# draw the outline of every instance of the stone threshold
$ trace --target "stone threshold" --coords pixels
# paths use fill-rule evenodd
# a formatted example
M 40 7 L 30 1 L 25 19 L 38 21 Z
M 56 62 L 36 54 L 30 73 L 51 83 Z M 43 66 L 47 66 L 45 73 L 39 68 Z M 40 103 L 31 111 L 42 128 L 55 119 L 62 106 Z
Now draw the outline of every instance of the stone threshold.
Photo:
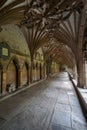
M 47 79 L 42 79 L 44 80 L 40 80 L 35 82 L 23 87 L 20 86 L 20 88 L 13 92 L 9 93 L 6 94 L 1 96 L 0 98 L 0 102 L 5 100 L 6 99 L 7 99 L 25 90 L 33 86 L 37 85 Z

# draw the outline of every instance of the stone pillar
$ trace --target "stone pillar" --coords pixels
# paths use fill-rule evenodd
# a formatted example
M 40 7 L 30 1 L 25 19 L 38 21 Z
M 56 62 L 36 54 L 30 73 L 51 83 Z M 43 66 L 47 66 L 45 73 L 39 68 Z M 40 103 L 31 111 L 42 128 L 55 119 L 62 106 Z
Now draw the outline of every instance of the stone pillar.
M 35 71 L 35 80 L 38 80 L 38 68 L 36 68 Z
M 46 75 L 48 79 L 49 73 L 49 67 L 47 63 L 46 64 Z
M 85 86 L 87 89 L 87 61 L 86 60 L 84 64 L 84 68 L 85 80 Z
M 85 85 L 87 89 L 87 60 L 85 65 L 86 75 L 86 84 Z
M 30 83 L 30 66 L 29 68 L 29 85 Z
M 31 57 L 31 61 L 30 74 L 30 83 L 34 82 L 33 81 L 33 63 L 34 65 L 33 61 L 33 57 Z
M 73 68 L 73 78 L 77 80 L 77 71 L 76 64 Z
M 44 80 L 46 77 L 46 63 L 44 63 L 43 66 L 42 72 L 43 72 L 42 76 Z
M 78 78 L 78 87 L 84 88 L 84 75 L 85 77 L 84 73 L 84 69 L 83 66 L 84 68 L 83 64 L 84 66 L 83 61 L 81 58 L 80 60 L 77 64 L 77 68 Z
M 30 81 L 30 71 L 28 67 L 27 74 L 27 85 L 29 85 Z
M 23 86 L 21 86 L 22 84 L 22 71 L 21 67 L 18 71 L 18 84 L 19 88 Z
M 44 78 L 47 78 L 46 71 L 46 63 L 44 66 Z
M 36 67 L 35 66 L 34 73 L 34 80 L 35 82 L 38 78 L 38 76 L 37 72 L 38 72 Z
M 3 70 L 2 75 L 2 94 L 6 94 L 6 77 L 7 75 L 6 70 Z
M 0 70 L 0 95 L 2 92 L 2 70 Z

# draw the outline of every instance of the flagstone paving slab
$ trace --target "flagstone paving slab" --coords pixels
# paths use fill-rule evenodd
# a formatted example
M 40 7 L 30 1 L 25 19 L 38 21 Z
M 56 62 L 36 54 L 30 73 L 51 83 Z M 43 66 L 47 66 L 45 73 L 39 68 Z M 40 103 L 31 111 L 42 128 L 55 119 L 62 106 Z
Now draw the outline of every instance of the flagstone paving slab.
M 87 123 L 82 112 L 81 108 L 74 89 L 71 82 L 70 81 L 67 72 L 62 72 L 57 76 L 51 77 L 43 82 L 39 84 L 19 93 L 1 102 L 0 103 L 0 130 L 87 130 Z

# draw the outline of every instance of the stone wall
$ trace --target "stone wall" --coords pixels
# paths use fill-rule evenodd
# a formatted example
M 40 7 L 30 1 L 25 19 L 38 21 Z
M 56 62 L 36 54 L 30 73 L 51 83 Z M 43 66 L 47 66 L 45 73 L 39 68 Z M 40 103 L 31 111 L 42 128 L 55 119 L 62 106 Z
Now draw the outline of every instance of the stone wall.
M 0 43 L 4 42 L 9 46 L 10 50 L 10 56 L 6 59 L 0 58 L 0 95 L 1 95 L 5 94 L 9 92 L 16 91 L 16 90 L 26 86 L 30 84 L 30 80 L 31 74 L 30 72 L 31 68 L 31 62 L 29 49 L 25 39 L 21 31 L 17 26 L 13 25 L 7 25 L 2 27 L 3 30 L 0 33 Z M 42 79 L 46 78 L 46 69 L 45 62 L 43 54 L 41 47 L 36 53 L 35 51 L 33 64 L 32 77 L 33 81 L 31 82 L 35 82 Z M 54 73 L 58 72 L 57 71 L 57 65 L 55 64 L 53 68 L 52 66 L 53 72 Z
M 10 47 L 10 48 L 20 52 L 24 54 L 25 54 L 29 55 L 29 51 L 27 43 L 24 37 L 22 32 L 21 31 L 18 26 L 14 25 L 5 25 L 7 26 L 3 26 L 2 29 L 3 29 L 0 33 L 0 42 L 5 41 Z
M 10 85 L 11 86 L 13 86 L 11 91 L 15 91 L 15 90 L 23 87 L 30 84 L 30 76 L 31 62 L 30 57 L 26 55 L 26 56 L 21 55 L 13 53 L 11 53 L 10 58 L 7 60 L 6 61 L 2 60 L 1 61 L 1 65 L 2 67 L 1 72 L 3 73 L 0 73 L 0 80 L 1 78 L 0 83 L 1 81 L 0 89 L 0 93 L 5 94 L 8 92 L 9 92 Z M 43 74 L 45 68 L 43 67 L 44 65 L 44 61 L 42 61 L 34 59 L 34 64 L 35 68 L 31 71 L 33 71 L 33 82 L 40 80 L 44 78 L 45 78 L 44 72 Z M 35 65 L 38 63 L 38 66 Z M 40 66 L 41 64 L 41 68 L 40 70 Z M 40 77 L 41 74 L 41 79 Z M 41 69 L 41 73 L 40 71 Z

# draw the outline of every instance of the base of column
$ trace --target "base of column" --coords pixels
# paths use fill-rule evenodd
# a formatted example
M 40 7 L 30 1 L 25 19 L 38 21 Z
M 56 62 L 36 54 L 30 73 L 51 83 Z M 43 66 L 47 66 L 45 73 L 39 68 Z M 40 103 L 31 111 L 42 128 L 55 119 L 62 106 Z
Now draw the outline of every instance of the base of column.
M 77 86 L 79 88 L 83 88 L 84 90 L 85 86 L 78 83 Z

